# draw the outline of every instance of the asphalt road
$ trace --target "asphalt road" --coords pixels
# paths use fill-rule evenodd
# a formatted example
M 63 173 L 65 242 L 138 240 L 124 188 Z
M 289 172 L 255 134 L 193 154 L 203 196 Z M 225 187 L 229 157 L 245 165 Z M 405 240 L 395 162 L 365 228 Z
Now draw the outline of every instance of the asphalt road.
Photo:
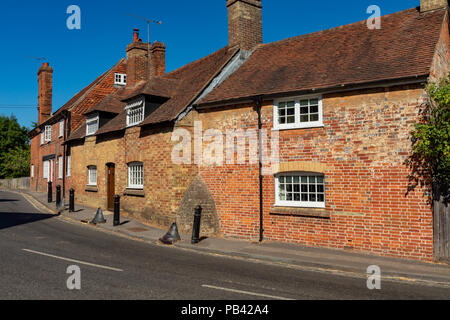
M 382 281 L 381 290 L 368 290 L 365 279 L 310 271 L 301 271 L 284 267 L 244 261 L 188 251 L 181 249 L 137 241 L 100 231 L 91 226 L 68 222 L 58 217 L 41 213 L 19 194 L 0 191 L 0 299 L 183 299 L 197 300 L 216 299 L 220 300 L 269 299 L 450 299 L 450 289 L 402 282 Z M 72 275 L 67 273 L 67 267 L 77 265 L 81 271 L 81 290 L 68 290 L 67 279 Z

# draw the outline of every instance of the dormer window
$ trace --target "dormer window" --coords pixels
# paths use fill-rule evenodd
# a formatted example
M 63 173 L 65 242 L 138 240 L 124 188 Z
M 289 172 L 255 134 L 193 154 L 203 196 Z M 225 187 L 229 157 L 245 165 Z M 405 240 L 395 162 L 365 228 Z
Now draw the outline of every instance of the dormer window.
M 52 127 L 50 126 L 45 126 L 44 136 L 44 140 L 45 142 L 49 142 L 51 141 Z
M 141 100 L 130 104 L 126 106 L 127 114 L 127 126 L 132 126 L 138 124 L 144 120 L 144 107 L 145 105 L 143 100 Z
M 119 85 L 126 85 L 126 76 L 127 78 L 126 74 L 119 73 L 115 73 L 114 78 L 115 76 L 114 84 Z
M 99 127 L 99 116 L 97 115 L 92 117 L 91 117 L 86 120 L 86 135 L 92 135 L 96 133 Z

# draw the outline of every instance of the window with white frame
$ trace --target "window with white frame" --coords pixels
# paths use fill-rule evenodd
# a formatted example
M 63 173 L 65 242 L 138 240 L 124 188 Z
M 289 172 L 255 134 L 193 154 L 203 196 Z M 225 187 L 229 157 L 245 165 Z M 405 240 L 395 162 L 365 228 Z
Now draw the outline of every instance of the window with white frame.
M 91 135 L 96 133 L 99 127 L 99 116 L 97 115 L 92 117 L 91 117 L 86 120 L 86 135 Z
M 64 119 L 61 119 L 59 122 L 59 137 L 62 137 L 64 133 Z
M 45 130 L 44 134 L 45 132 L 44 138 L 45 142 L 49 142 L 51 141 L 52 127 L 50 126 L 45 126 Z
M 43 162 L 43 178 L 45 179 L 49 179 L 50 162 L 48 160 Z
M 134 103 L 127 105 L 126 109 L 127 111 L 127 126 L 130 126 L 138 124 L 144 120 L 144 105 L 145 105 L 143 100 L 141 100 Z
M 63 158 L 64 157 L 60 156 L 58 158 L 58 178 L 61 179 L 63 178 Z
M 71 157 L 69 154 L 67 157 L 67 162 L 66 166 L 67 170 L 67 174 L 66 172 L 67 177 L 70 177 L 71 173 Z
M 115 76 L 114 84 L 121 85 L 126 85 L 126 79 L 127 81 L 126 77 L 127 78 L 126 74 L 116 73 L 115 72 L 114 78 Z
M 315 173 L 292 172 L 288 173 L 282 173 L 275 176 L 276 203 L 275 204 L 279 206 L 306 207 L 315 208 L 325 208 L 325 186 L 324 175 Z
M 88 185 L 95 186 L 97 185 L 97 167 L 95 166 L 88 166 Z
M 322 98 L 318 95 L 313 97 L 305 97 L 276 100 L 274 104 L 274 129 L 289 129 L 300 128 L 317 127 L 323 125 L 322 104 Z
M 128 188 L 139 189 L 143 189 L 143 163 L 141 162 L 134 162 L 129 164 L 128 165 Z
M 34 178 L 34 166 L 32 163 L 31 168 L 31 178 Z
M 41 132 L 40 136 L 41 140 L 40 143 L 41 145 L 44 144 L 44 132 Z

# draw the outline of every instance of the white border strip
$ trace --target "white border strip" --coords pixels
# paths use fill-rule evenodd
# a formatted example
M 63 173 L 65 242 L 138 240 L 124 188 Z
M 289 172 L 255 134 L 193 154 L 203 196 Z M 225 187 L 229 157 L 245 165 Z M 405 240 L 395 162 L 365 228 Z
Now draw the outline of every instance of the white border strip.
M 243 294 L 249 295 L 256 296 L 264 297 L 277 300 L 296 300 L 294 299 L 277 296 L 268 295 L 259 293 L 255 293 L 246 291 L 239 290 L 227 288 L 219 287 L 208 285 L 203 284 L 202 287 L 220 290 L 226 291 Z
M 95 264 L 90 263 L 78 260 L 66 258 L 41 252 L 36 251 L 28 249 L 21 249 L 24 251 L 41 255 L 58 259 L 62 260 L 90 266 L 99 268 L 106 269 L 114 271 L 121 272 L 124 270 L 116 268 Z

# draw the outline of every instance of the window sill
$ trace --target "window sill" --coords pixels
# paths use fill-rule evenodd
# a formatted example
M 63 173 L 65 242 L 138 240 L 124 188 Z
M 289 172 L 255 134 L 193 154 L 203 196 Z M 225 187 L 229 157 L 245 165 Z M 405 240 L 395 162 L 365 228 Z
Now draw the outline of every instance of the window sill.
M 318 124 L 312 124 L 309 126 L 298 126 L 280 127 L 274 127 L 270 130 L 275 131 L 280 131 L 291 130 L 308 129 L 319 128 L 323 128 L 325 124 L 321 123 L 316 123 Z
M 124 195 L 140 197 L 145 197 L 145 193 L 143 189 L 136 189 L 126 188 L 124 192 Z
M 87 185 L 85 189 L 85 191 L 94 192 L 98 192 L 98 187 L 93 185 Z
M 308 208 L 288 207 L 275 206 L 270 209 L 270 214 L 272 215 L 289 216 L 298 216 L 318 218 L 324 218 L 329 219 L 330 217 L 330 212 L 325 209 L 321 208 Z

